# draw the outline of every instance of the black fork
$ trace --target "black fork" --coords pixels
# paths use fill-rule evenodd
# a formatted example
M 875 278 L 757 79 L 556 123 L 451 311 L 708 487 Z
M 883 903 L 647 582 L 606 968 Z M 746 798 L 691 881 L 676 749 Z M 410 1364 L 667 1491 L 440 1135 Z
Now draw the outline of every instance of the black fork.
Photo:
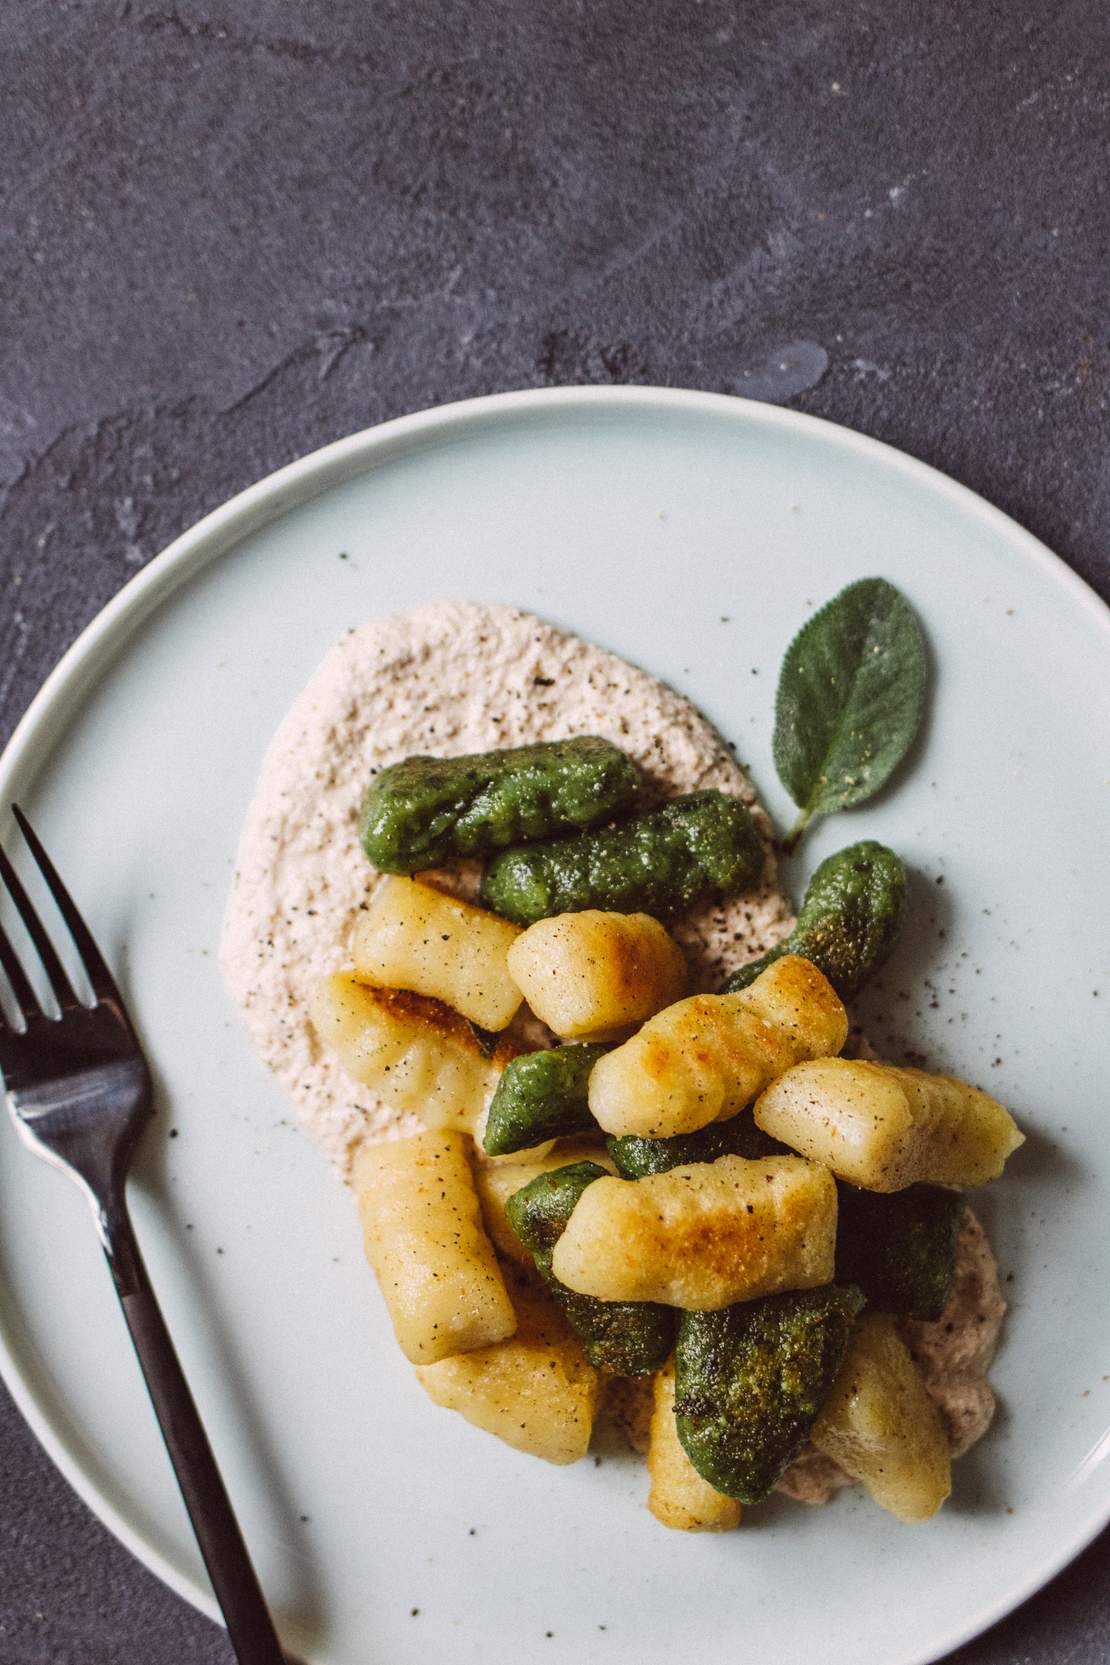
M 215 1459 L 146 1272 L 126 1207 L 125 1181 L 138 1136 L 153 1112 L 150 1072 L 115 982 L 89 931 L 25 816 L 13 805 L 13 814 L 73 941 L 94 997 L 91 1006 L 80 1000 L 6 853 L 0 847 L 0 879 L 31 941 L 60 1016 L 44 1012 L 18 953 L 0 925 L 0 963 L 22 1023 L 13 1023 L 0 1011 L 0 1075 L 19 1135 L 33 1152 L 71 1175 L 87 1195 L 159 1425 L 235 1654 L 241 1665 L 284 1665 L 284 1656 Z

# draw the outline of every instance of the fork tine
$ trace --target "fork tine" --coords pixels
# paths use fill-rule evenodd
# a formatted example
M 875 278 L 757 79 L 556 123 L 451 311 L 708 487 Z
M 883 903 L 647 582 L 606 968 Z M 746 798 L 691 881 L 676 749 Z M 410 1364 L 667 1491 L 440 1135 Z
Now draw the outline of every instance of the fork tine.
M 57 953 L 6 853 L 0 847 L 0 876 L 38 954 L 52 991 L 60 1006 L 71 1006 L 77 1003 L 77 999 Z
M 10 986 L 24 1023 L 30 1023 L 33 1018 L 41 1015 L 36 997 L 22 965 L 5 932 L 0 926 L 0 964 Z M 5 1030 L 9 1027 L 0 1008 L 0 1024 Z
M 112 975 L 91 933 L 37 836 L 20 808 L 13 803 L 12 812 L 42 876 L 77 949 L 88 979 L 97 997 L 119 999 L 118 991 Z M 50 951 L 61 975 L 66 977 L 51 946 Z M 36 946 L 42 954 L 41 944 L 35 936 Z M 24 914 L 24 922 L 31 931 L 30 924 Z

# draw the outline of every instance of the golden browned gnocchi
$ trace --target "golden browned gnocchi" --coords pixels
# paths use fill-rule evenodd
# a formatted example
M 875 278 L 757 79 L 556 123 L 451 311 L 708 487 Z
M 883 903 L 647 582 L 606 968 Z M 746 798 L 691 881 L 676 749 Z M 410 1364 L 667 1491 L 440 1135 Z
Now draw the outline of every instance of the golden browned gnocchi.
M 517 1327 L 514 1309 L 483 1223 L 468 1157 L 468 1140 L 458 1132 L 436 1131 L 405 1139 L 363 1144 L 355 1155 L 353 1174 L 367 1258 L 375 1274 L 403 1352 L 412 1363 L 426 1364 L 506 1339 Z
M 876 1503 L 905 1523 L 925 1520 L 935 1514 L 951 1491 L 950 1451 L 943 1424 L 909 1352 L 897 1333 L 893 1318 L 883 1313 L 866 1313 L 858 1321 L 842 1370 L 810 1434 L 815 1447 L 838 1463 L 851 1478 L 862 1482 Z
M 698 1474 L 686 1454 L 678 1438 L 675 1419 L 675 1368 L 673 1357 L 653 1379 L 653 1401 L 647 1459 L 650 1481 L 647 1508 L 660 1523 L 673 1529 L 689 1531 L 720 1531 L 733 1529 L 741 1523 L 742 1504 L 720 1493 Z
M 347 1072 L 357 1081 L 375 1091 L 391 1108 L 416 1113 L 428 1127 L 473 1131 L 514 1048 L 503 1040 L 492 1054 L 485 1053 L 467 1020 L 440 1002 L 408 992 L 369 987 L 346 971 L 326 977 L 316 989 L 311 1005 L 312 1022 L 320 1041 L 337 1055 Z
M 756 1161 L 729 1154 L 709 1163 L 692 1163 L 639 1179 L 598 1178 L 583 1191 L 553 1252 L 554 1275 L 572 1290 L 606 1301 L 652 1301 L 689 1310 L 713 1310 L 780 1291 L 816 1287 L 834 1277 L 837 1194 L 830 1172 L 795 1156 L 770 1156 Z
M 1005 1107 L 981 1090 L 952 1077 L 867 1061 L 824 1058 L 787 1069 L 761 1096 L 754 1108 L 755 1121 L 764 1131 L 858 1187 L 889 1193 L 921 1181 L 958 1186 L 983 1184 L 1000 1176 L 1007 1157 L 1025 1141 Z
M 511 1289 L 516 1315 L 516 1331 L 509 1339 L 416 1369 L 418 1380 L 436 1404 L 457 1411 L 469 1422 L 520 1450 L 558 1465 L 575 1462 L 586 1454 L 601 1393 L 601 1378 L 586 1359 L 580 1344 L 550 1299 L 515 1279 Z
M 507 967 L 533 1012 L 557 1034 L 567 1039 L 607 1040 L 617 1038 L 679 998 L 687 988 L 688 970 L 680 947 L 658 921 L 644 913 L 624 914 L 593 909 L 542 919 L 528 928 L 509 948 Z
M 589 1107 L 600 1125 L 610 1134 L 660 1138 L 690 1132 L 738 1113 L 767 1083 L 797 1061 L 838 1052 L 847 1038 L 848 1022 L 844 1006 L 823 974 L 808 959 L 789 954 L 772 963 L 747 989 L 729 995 L 698 995 L 670 1006 L 648 1021 L 632 1038 L 601 1059 L 593 1069 L 589 1085 Z
M 408 990 L 440 1000 L 487 1030 L 498 1031 L 510 1024 L 522 1000 L 508 969 L 508 952 L 521 933 L 519 927 L 487 911 L 408 877 L 387 877 L 381 882 L 353 931 L 351 949 L 357 977 L 373 986 Z

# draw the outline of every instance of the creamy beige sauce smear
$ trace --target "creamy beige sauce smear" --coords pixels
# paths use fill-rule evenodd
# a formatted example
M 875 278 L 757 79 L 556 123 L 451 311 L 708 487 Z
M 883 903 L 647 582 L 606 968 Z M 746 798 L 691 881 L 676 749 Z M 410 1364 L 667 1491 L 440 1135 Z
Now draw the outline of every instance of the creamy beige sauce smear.
M 220 948 L 222 971 L 262 1059 L 288 1090 L 305 1129 L 345 1177 L 359 1141 L 418 1132 L 421 1123 L 390 1108 L 347 1076 L 334 1058 L 320 1047 L 307 1016 L 309 994 L 321 976 L 348 965 L 351 928 L 379 878 L 361 851 L 357 835 L 358 805 L 371 774 L 412 754 L 457 755 L 589 733 L 611 739 L 632 756 L 659 798 L 710 786 L 732 793 L 748 803 L 768 849 L 761 884 L 745 897 L 696 909 L 673 929 L 689 959 L 696 988 L 717 988 L 725 973 L 762 952 L 788 932 L 794 915 L 778 887 L 768 819 L 728 746 L 690 703 L 657 679 L 591 644 L 512 607 L 443 603 L 368 623 L 344 636 L 329 652 L 278 729 L 267 751 L 241 837 Z M 956 1288 L 940 1324 L 905 1326 L 905 1334 L 946 1421 L 953 1450 L 965 1450 L 988 1426 L 995 1402 L 985 1379 L 1005 1309 L 993 1254 L 971 1215 L 961 1239 Z M 810 1450 L 784 1475 L 780 1488 L 806 1501 L 822 1501 L 848 1478 L 828 1459 Z M 611 1407 L 637 1445 L 645 1428 L 643 1384 L 614 1385 Z M 473 892 L 475 864 L 459 863 L 435 874 L 436 882 L 465 895 Z
M 267 752 L 241 838 L 221 946 L 222 971 L 261 1056 L 289 1091 L 305 1128 L 344 1174 L 359 1139 L 414 1132 L 420 1127 L 354 1083 L 319 1045 L 306 1016 L 307 997 L 320 977 L 347 964 L 350 928 L 378 878 L 357 843 L 359 801 L 373 772 L 413 754 L 455 755 L 583 734 L 601 735 L 628 751 L 660 797 L 711 786 L 744 798 L 768 840 L 771 828 L 751 785 L 719 735 L 689 703 L 659 681 L 617 657 L 514 608 L 448 602 L 369 623 L 348 633 L 326 656 L 278 730 Z M 788 930 L 793 918 L 777 887 L 770 853 L 760 888 L 740 899 L 695 910 L 676 929 L 699 987 L 716 987 L 724 971 L 756 956 Z M 466 867 L 437 875 L 437 880 L 465 890 Z

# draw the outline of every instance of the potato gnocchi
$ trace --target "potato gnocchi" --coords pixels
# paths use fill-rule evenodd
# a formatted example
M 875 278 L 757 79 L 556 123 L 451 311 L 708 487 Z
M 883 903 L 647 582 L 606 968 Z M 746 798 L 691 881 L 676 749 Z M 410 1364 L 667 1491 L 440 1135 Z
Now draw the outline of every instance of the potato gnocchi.
M 868 1311 L 858 1321 L 842 1370 L 810 1434 L 814 1447 L 837 1462 L 852 1478 L 863 1483 L 874 1501 L 904 1523 L 922 1521 L 934 1515 L 951 1492 L 950 1454 L 943 1424 L 891 1316 Z
M 509 971 L 508 957 L 521 929 L 483 909 L 449 895 L 429 885 L 408 878 L 385 877 L 356 925 L 350 948 L 358 980 L 377 987 L 407 990 L 437 999 L 488 1031 L 500 1031 L 510 1024 L 521 1003 L 521 995 Z
M 537 1016 L 563 1039 L 599 1041 L 618 1039 L 684 994 L 689 979 L 686 961 L 679 946 L 660 923 L 644 913 L 620 914 L 591 909 L 541 920 L 529 927 L 510 947 L 507 966 L 519 990 Z
M 505 1040 L 492 1053 L 484 1049 L 469 1022 L 439 1001 L 404 991 L 369 987 L 349 973 L 335 973 L 319 984 L 312 1002 L 312 1019 L 319 1040 L 337 1053 L 345 1069 L 358 1082 L 373 1089 L 395 1109 L 416 1114 L 429 1128 L 448 1128 L 473 1133 L 495 1089 L 504 1065 L 517 1049 Z
M 675 1419 L 675 1366 L 672 1358 L 653 1380 L 653 1401 L 647 1458 L 650 1481 L 647 1503 L 650 1511 L 661 1524 L 677 1530 L 692 1531 L 722 1531 L 734 1529 L 740 1525 L 743 1511 L 740 1502 L 718 1491 L 702 1478 L 686 1454 L 678 1437 Z
M 427 1364 L 508 1338 L 516 1327 L 515 1312 L 491 1245 L 483 1227 L 464 1136 L 454 1131 L 426 1132 L 407 1139 L 362 1145 L 355 1159 L 353 1177 L 363 1229 L 365 1251 L 389 1311 L 398 1342 L 410 1363 Z
M 589 1365 L 578 1341 L 550 1301 L 518 1281 L 511 1286 L 516 1325 L 512 1337 L 417 1368 L 417 1379 L 436 1405 L 457 1411 L 468 1421 L 517 1449 L 558 1465 L 576 1462 L 586 1455 L 602 1390 L 601 1376 Z
M 560 1281 L 576 1292 L 609 1301 L 652 1301 L 687 1310 L 711 1310 L 789 1289 L 811 1288 L 830 1281 L 834 1274 L 837 1190 L 830 1172 L 793 1155 L 755 1160 L 726 1155 L 711 1163 L 690 1164 L 637 1180 L 599 1179 L 584 1192 L 554 1250 L 553 1269 Z
M 1007 1159 L 1025 1140 L 1006 1109 L 982 1090 L 951 1077 L 869 1061 L 825 1058 L 790 1068 L 762 1094 L 753 1111 L 758 1127 L 825 1166 L 852 1184 L 877 1192 L 895 1192 L 919 1182 L 972 1187 L 999 1178 Z
M 747 989 L 730 995 L 698 995 L 668 1007 L 644 1024 L 638 1033 L 599 1062 L 590 1077 L 589 1106 L 600 1126 L 610 1135 L 661 1138 L 685 1134 L 738 1113 L 775 1077 L 798 1061 L 839 1052 L 848 1036 L 847 1011 L 822 973 L 808 960 L 789 954 L 772 963 Z

